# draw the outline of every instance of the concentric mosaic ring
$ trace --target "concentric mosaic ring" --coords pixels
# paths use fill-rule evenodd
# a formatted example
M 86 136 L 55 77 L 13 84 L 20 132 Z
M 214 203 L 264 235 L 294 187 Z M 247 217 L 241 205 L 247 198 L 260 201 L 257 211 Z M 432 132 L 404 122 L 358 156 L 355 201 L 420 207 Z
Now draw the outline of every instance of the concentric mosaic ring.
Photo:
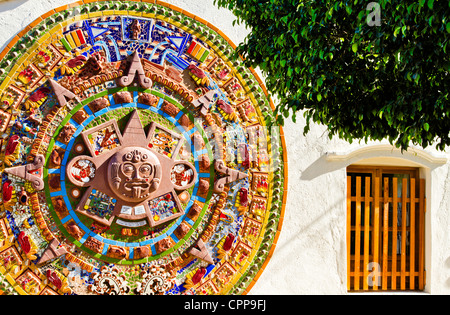
M 276 126 L 272 105 L 263 84 L 254 71 L 231 57 L 235 47 L 222 32 L 204 20 L 178 8 L 161 2 L 115 1 L 84 1 L 61 7 L 39 18 L 19 34 L 0 55 L 0 79 L 1 107 L 0 112 L 2 192 L 0 219 L 0 291 L 9 294 L 245 294 L 250 290 L 272 256 L 283 219 L 287 180 L 287 162 L 282 128 Z

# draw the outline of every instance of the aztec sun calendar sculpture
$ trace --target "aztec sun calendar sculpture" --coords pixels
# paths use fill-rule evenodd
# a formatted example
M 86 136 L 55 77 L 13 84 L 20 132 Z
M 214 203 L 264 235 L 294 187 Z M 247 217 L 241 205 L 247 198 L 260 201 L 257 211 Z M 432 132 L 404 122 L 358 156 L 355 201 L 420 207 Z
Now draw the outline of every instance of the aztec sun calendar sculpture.
M 273 108 L 263 84 L 254 71 L 232 57 L 235 46 L 216 28 L 205 21 L 171 5 L 158 2 L 84 1 L 58 8 L 39 18 L 17 35 L 0 55 L 0 167 L 1 177 L 0 240 L 0 294 L 60 295 L 109 294 L 199 294 L 247 294 L 272 255 L 282 223 L 286 192 L 286 156 L 282 129 L 276 126 Z

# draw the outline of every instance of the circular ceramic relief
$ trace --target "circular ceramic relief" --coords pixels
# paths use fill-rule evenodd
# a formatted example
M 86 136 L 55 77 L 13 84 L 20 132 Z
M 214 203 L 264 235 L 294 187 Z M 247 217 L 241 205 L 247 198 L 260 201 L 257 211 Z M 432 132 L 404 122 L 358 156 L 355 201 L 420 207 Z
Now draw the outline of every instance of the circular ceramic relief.
M 93 162 L 90 161 L 86 159 L 78 159 L 72 166 L 69 170 L 71 176 L 77 181 L 81 182 L 85 184 L 90 182 L 95 178 L 95 174 L 96 168 Z
M 0 214 L 1 277 L 8 277 L 11 287 L 1 291 L 25 294 L 246 294 L 251 288 L 273 251 L 284 208 L 286 161 L 281 128 L 276 126 L 271 104 L 258 77 L 239 60 L 232 60 L 233 46 L 217 28 L 161 3 L 123 1 L 68 5 L 55 10 L 25 30 L 2 54 L 0 82 L 1 104 L 0 112 L 2 192 L 2 206 Z

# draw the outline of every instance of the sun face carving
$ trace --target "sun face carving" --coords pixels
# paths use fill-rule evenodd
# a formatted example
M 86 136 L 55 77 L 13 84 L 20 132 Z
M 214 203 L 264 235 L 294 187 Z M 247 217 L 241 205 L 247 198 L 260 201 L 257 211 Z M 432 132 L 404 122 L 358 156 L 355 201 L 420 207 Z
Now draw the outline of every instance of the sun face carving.
M 161 182 L 161 165 L 157 157 L 150 151 L 143 148 L 125 148 L 116 153 L 109 162 L 108 173 L 110 177 L 108 182 L 112 190 L 117 196 L 125 201 L 136 202 L 144 200 L 150 196 L 150 194 L 158 189 Z
M 72 159 L 68 165 L 67 170 L 68 180 L 77 186 L 88 188 L 75 210 L 105 225 L 110 226 L 116 218 L 132 221 L 141 221 L 145 218 L 151 227 L 159 225 L 175 219 L 184 214 L 177 192 L 181 192 L 188 189 L 194 185 L 197 179 L 197 173 L 195 167 L 189 162 L 176 160 L 183 143 L 182 136 L 155 123 L 151 124 L 149 133 L 146 135 L 136 109 L 132 114 L 123 132 L 119 131 L 118 123 L 114 120 L 82 132 L 83 139 L 92 156 L 78 156 Z M 112 214 L 104 217 L 90 213 L 84 210 L 86 206 L 91 207 L 90 201 L 93 195 L 98 196 L 99 194 L 113 206 Z M 170 153 L 160 149 L 157 139 L 163 136 L 174 138 Z M 173 180 L 173 170 L 183 167 L 190 176 L 190 180 Z M 163 202 L 171 205 L 171 211 L 162 215 L 153 211 L 152 207 L 157 201 L 158 205 Z M 90 172 L 85 171 L 88 164 Z

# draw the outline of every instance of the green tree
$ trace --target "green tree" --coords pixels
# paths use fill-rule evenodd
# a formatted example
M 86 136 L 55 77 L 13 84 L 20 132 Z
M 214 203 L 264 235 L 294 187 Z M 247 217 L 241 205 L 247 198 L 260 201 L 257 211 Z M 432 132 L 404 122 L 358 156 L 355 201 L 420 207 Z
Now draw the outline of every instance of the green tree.
M 330 138 L 337 136 L 349 142 L 356 139 L 365 141 L 387 139 L 399 148 L 406 149 L 412 144 L 427 147 L 435 144 L 440 151 L 450 144 L 449 68 L 450 4 L 449 0 L 380 0 L 375 3 L 375 10 L 368 6 L 370 1 L 353 0 L 343 1 L 305 0 L 215 0 L 215 5 L 230 9 L 237 18 L 234 23 L 247 25 L 252 31 L 238 47 L 237 53 L 243 56 L 246 66 L 259 67 L 267 78 L 266 83 L 268 90 L 281 101 L 277 106 L 278 122 L 283 123 L 284 118 L 292 117 L 295 122 L 297 112 L 302 110 L 307 122 L 304 133 L 309 131 L 311 121 L 328 126 Z M 379 26 L 375 25 L 378 12 L 381 19 Z M 375 11 L 378 4 L 380 11 Z

